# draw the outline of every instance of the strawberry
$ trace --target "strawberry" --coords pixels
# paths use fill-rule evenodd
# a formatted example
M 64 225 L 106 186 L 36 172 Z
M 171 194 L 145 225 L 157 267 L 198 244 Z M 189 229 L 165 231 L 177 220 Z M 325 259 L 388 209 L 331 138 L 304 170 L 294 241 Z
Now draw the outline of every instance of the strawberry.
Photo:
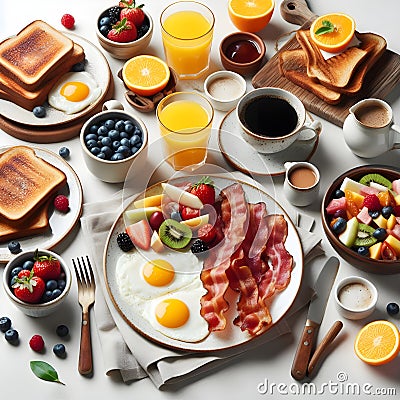
M 54 257 L 50 255 L 44 255 L 39 257 L 38 252 L 36 249 L 34 256 L 35 262 L 32 269 L 35 275 L 45 280 L 45 281 L 50 280 L 56 280 L 59 278 L 61 271 L 61 266 L 59 261 Z
M 200 210 L 198 209 L 194 209 L 190 207 L 184 206 L 181 211 L 181 215 L 183 220 L 187 220 L 200 216 Z
M 215 200 L 215 192 L 214 183 L 208 176 L 200 179 L 200 181 L 192 186 L 190 193 L 194 194 L 195 195 L 201 200 L 203 204 L 214 204 Z
M 115 24 L 107 35 L 107 38 L 115 42 L 119 42 L 124 43 L 134 41 L 137 37 L 137 30 L 134 24 L 125 18 Z
M 131 4 L 135 1 L 133 0 L 121 0 L 119 3 L 119 7 L 122 7 L 123 8 L 127 6 L 128 5 L 133 5 Z
M 147 220 L 144 219 L 130 225 L 126 228 L 126 232 L 129 236 L 132 242 L 135 246 L 145 250 L 148 250 L 150 247 L 152 231 L 150 226 Z
M 38 276 L 34 276 L 33 269 L 29 276 L 25 276 L 21 278 L 16 278 L 16 282 L 13 284 L 14 294 L 17 298 L 25 302 L 30 303 L 39 303 L 45 290 L 45 283 L 43 279 Z
M 121 19 L 125 18 L 129 21 L 133 23 L 137 28 L 141 26 L 142 25 L 144 21 L 145 15 L 142 9 L 143 5 L 144 4 L 137 6 L 135 4 L 135 0 L 134 0 L 130 2 L 124 1 L 120 1 L 125 5 L 121 7 L 125 7 L 121 10 L 120 17 Z

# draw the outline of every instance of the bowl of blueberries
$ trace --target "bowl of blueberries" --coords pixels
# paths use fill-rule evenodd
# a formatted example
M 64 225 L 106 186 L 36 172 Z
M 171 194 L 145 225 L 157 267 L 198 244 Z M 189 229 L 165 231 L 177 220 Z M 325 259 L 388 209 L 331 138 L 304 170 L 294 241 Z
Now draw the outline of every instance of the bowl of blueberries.
M 130 113 L 124 110 L 122 104 L 115 100 L 110 100 L 103 105 L 103 111 L 93 116 L 83 125 L 80 135 L 80 140 L 85 162 L 90 172 L 103 182 L 116 183 L 124 182 L 126 176 L 129 169 L 133 163 L 138 166 L 146 160 L 147 156 L 147 146 L 148 138 L 147 129 L 142 120 Z
M 111 7 L 103 11 L 99 16 L 97 20 L 96 33 L 100 45 L 115 58 L 120 59 L 128 59 L 138 54 L 142 54 L 144 49 L 148 46 L 151 40 L 153 32 L 153 22 L 151 16 L 143 9 L 143 5 L 136 6 L 135 0 L 125 0 L 119 2 L 118 6 Z
M 60 256 L 52 251 L 40 249 L 32 251 L 25 251 L 20 253 L 9 262 L 4 269 L 3 278 L 3 285 L 5 293 L 12 303 L 26 315 L 34 317 L 41 317 L 46 316 L 56 311 L 66 298 L 70 290 L 72 279 L 71 272 L 68 266 Z

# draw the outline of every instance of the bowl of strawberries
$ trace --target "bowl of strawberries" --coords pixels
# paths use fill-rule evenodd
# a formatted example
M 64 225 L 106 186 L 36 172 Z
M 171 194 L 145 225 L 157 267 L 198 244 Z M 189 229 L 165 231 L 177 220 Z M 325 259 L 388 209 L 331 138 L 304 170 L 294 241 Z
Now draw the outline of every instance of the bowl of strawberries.
M 70 291 L 71 283 L 71 272 L 68 266 L 60 256 L 53 252 L 48 250 L 37 249 L 34 251 L 29 251 L 21 252 L 6 265 L 3 275 L 3 286 L 6 294 L 12 303 L 26 315 L 34 317 L 42 317 L 50 314 L 57 310 L 64 301 Z
M 135 0 L 121 0 L 118 5 L 108 8 L 101 13 L 97 19 L 96 34 L 100 45 L 115 58 L 126 60 L 138 54 L 142 54 L 144 49 L 148 46 L 151 40 L 153 32 L 153 22 L 151 17 L 144 9 L 144 4 L 137 5 Z
M 335 179 L 326 192 L 323 199 L 321 212 L 322 216 L 322 224 L 327 238 L 339 255 L 352 265 L 367 272 L 382 274 L 389 274 L 400 273 L 400 170 L 390 166 L 378 165 L 367 165 L 357 167 L 345 172 Z

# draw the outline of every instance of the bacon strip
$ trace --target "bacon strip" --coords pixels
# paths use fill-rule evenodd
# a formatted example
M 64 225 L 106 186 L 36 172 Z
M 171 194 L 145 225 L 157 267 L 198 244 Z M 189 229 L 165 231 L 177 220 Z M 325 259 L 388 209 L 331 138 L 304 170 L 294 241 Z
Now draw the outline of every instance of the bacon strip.
M 201 278 L 203 285 L 208 291 L 201 299 L 201 315 L 208 321 L 210 331 L 221 330 L 225 328 L 226 324 L 226 320 L 224 314 L 229 307 L 229 305 L 225 299 L 225 293 L 229 285 L 228 277 L 226 275 L 226 271 L 229 267 L 231 262 L 231 257 L 241 244 L 245 237 L 248 224 L 248 209 L 244 191 L 240 184 L 236 183 L 224 189 L 221 193 L 223 199 L 221 205 L 221 218 L 224 225 L 223 232 L 225 237 L 218 246 L 214 248 L 209 257 L 205 260 Z

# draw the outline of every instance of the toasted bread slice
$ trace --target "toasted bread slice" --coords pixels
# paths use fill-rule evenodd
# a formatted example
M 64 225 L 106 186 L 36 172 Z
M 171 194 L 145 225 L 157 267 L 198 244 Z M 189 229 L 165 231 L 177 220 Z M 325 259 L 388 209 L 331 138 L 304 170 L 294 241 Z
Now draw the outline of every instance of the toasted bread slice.
M 335 56 L 325 60 L 320 50 L 312 40 L 310 35 L 309 30 L 300 30 L 296 32 L 296 37 L 307 57 L 307 73 L 310 78 L 318 80 L 326 86 L 334 90 L 338 88 L 342 88 L 348 85 L 356 68 L 363 60 L 367 55 L 368 52 L 356 46 L 350 47 L 343 52 Z
M 30 215 L 28 217 L 24 218 L 22 222 L 17 221 L 17 222 L 10 221 L 3 217 L 0 217 L 0 242 L 7 242 L 14 239 L 21 239 L 27 237 L 36 235 L 41 234 L 49 230 L 49 215 L 48 217 L 50 201 L 49 201 L 41 206 Z
M 66 181 L 66 177 L 65 173 L 36 155 L 33 149 L 25 146 L 14 146 L 0 155 L 0 215 L 11 221 L 16 221 L 20 220 L 49 199 L 55 192 L 65 185 Z
M 83 48 L 77 44 L 74 44 L 74 52 L 63 64 L 51 71 L 48 78 L 41 87 L 35 90 L 29 91 L 24 88 L 13 80 L 5 76 L 0 74 L 0 99 L 8 100 L 28 110 L 32 110 L 35 106 L 43 104 L 46 100 L 49 92 L 61 76 L 70 71 L 73 65 L 84 60 L 85 56 Z
M 68 56 L 72 54 L 74 45 L 72 40 L 43 21 L 36 20 L 26 27 L 15 36 L 5 40 L 0 45 L 0 72 L 20 85 L 27 90 L 34 90 L 39 88 L 48 77 L 49 72 L 66 61 Z
M 310 78 L 307 74 L 307 58 L 304 51 L 301 49 L 296 49 L 294 50 L 287 50 L 279 52 L 279 65 L 282 76 L 283 75 L 292 82 L 301 87 L 315 94 L 315 95 L 329 104 L 337 104 L 341 99 L 341 94 L 326 87 L 317 81 Z

